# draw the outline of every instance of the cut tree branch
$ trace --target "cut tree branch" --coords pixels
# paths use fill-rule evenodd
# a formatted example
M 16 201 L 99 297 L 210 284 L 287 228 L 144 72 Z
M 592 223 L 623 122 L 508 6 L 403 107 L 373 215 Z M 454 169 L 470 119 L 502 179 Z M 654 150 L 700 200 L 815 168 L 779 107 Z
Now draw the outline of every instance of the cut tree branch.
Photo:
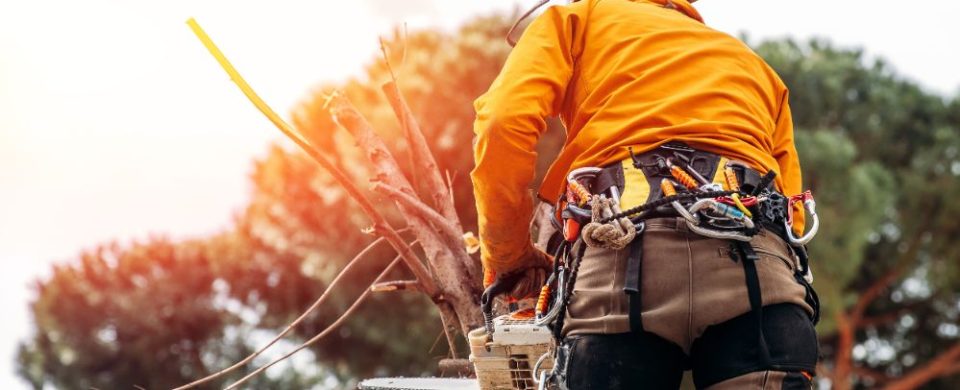
M 480 277 L 476 262 L 467 254 L 461 238 L 453 245 L 414 209 L 404 203 L 398 203 L 398 208 L 420 241 L 426 255 L 428 263 L 436 275 L 445 300 L 451 303 L 460 321 L 458 328 L 465 334 L 475 326 L 482 324 L 482 318 L 476 308 L 478 304 Z M 335 122 L 352 134 L 361 149 L 365 151 L 375 170 L 375 181 L 391 186 L 414 199 L 419 199 L 383 140 L 377 134 L 367 121 L 345 97 L 338 95 L 333 95 L 328 102 L 327 106 Z M 444 318 L 446 324 L 456 324 L 452 318 Z
M 435 300 L 439 299 L 439 289 L 428 270 L 393 227 L 389 225 L 384 216 L 378 212 L 371 202 L 348 177 L 345 173 L 325 157 L 311 144 L 298 133 L 267 104 L 259 96 L 238 72 L 195 20 L 191 18 L 187 22 L 193 31 L 238 87 L 251 102 L 283 133 L 295 143 L 334 178 L 359 205 L 364 212 L 372 221 L 374 226 L 401 256 L 413 274 L 422 282 L 425 293 Z
M 453 199 L 453 191 L 445 185 L 440 169 L 420 127 L 419 123 L 399 89 L 397 77 L 389 58 L 384 40 L 380 38 L 380 46 L 382 55 L 392 80 L 383 85 L 382 89 L 402 128 L 410 149 L 414 172 L 424 175 L 423 184 L 428 192 L 435 208 L 455 226 L 458 230 L 462 229 Z M 404 45 L 403 58 L 406 59 L 406 45 Z

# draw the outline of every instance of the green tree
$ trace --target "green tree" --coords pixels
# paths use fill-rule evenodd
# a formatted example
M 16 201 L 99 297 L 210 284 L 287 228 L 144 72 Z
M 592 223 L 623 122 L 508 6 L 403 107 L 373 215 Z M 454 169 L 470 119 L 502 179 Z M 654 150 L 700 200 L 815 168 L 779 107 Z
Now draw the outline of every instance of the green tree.
M 819 326 L 825 359 L 821 373 L 836 389 L 861 388 L 879 385 L 956 389 L 958 361 L 958 251 L 950 240 L 958 233 L 960 156 L 960 99 L 946 100 L 900 77 L 880 61 L 869 62 L 860 51 L 837 48 L 817 39 L 806 44 L 784 39 L 755 45 L 789 85 L 806 185 L 814 190 L 824 225 L 811 247 L 816 286 L 824 302 L 824 322 Z M 38 388 L 43 386 L 116 388 L 136 384 L 154 389 L 181 383 L 227 366 L 260 345 L 257 341 L 278 331 L 318 296 L 345 262 L 373 239 L 359 231 L 368 221 L 341 189 L 302 154 L 276 145 L 255 164 L 251 177 L 254 187 L 250 205 L 237 217 L 234 230 L 202 240 L 181 242 L 158 239 L 123 246 L 109 245 L 54 268 L 51 278 L 39 281 L 33 307 L 37 336 L 21 345 L 20 372 Z M 472 100 L 488 87 L 510 49 L 502 39 L 511 20 L 501 15 L 476 19 L 453 34 L 429 31 L 393 35 L 386 43 L 402 87 L 441 165 L 449 170 L 459 214 L 466 230 L 475 230 L 476 219 L 468 173 L 472 166 Z M 417 294 L 376 295 L 339 333 L 309 349 L 321 370 L 288 369 L 282 375 L 263 377 L 258 387 L 308 387 L 333 378 L 333 386 L 347 386 L 354 377 L 398 374 L 413 375 L 431 371 L 444 352 L 430 352 L 440 330 L 432 303 Z M 336 127 L 322 106 L 331 88 L 322 88 L 306 98 L 293 114 L 295 126 L 361 182 L 372 176 L 350 137 Z M 409 158 L 390 107 L 381 96 L 379 85 L 389 77 L 383 61 L 374 60 L 362 76 L 337 88 L 355 103 L 401 158 Z M 362 266 L 330 304 L 295 330 L 294 343 L 306 339 L 336 316 L 386 263 L 387 250 Z M 562 132 L 554 131 L 543 140 L 541 165 L 545 165 L 562 143 Z M 416 171 L 408 169 L 407 175 L 416 183 Z
M 806 184 L 815 191 L 824 225 L 811 247 L 816 287 L 824 301 L 824 321 L 819 328 L 826 359 L 823 370 L 835 388 L 867 387 L 912 388 L 926 384 L 929 388 L 955 388 L 957 379 L 937 379 L 957 373 L 960 366 L 960 343 L 957 336 L 958 298 L 958 250 L 952 240 L 959 232 L 957 197 L 960 193 L 960 159 L 960 121 L 957 114 L 958 99 L 946 100 L 897 75 L 881 60 L 868 60 L 860 50 L 841 50 L 817 39 L 803 45 L 789 40 L 762 43 L 757 50 L 776 68 L 791 90 L 791 101 Z

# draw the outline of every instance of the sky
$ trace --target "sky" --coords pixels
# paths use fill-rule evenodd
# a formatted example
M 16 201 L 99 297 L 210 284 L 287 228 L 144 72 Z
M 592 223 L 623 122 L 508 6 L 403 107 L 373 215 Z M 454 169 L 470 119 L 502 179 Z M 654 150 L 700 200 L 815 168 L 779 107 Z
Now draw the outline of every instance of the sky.
M 27 303 L 33 294 L 29 283 L 48 274 L 51 263 L 70 261 L 79 251 L 113 239 L 123 243 L 161 234 L 177 238 L 198 237 L 230 227 L 231 216 L 246 204 L 251 160 L 265 153 L 268 144 L 282 137 L 245 99 L 183 23 L 194 16 L 263 98 L 284 115 L 316 85 L 357 75 L 378 51 L 377 38 L 405 21 L 411 29 L 430 27 L 452 29 L 474 14 L 531 5 L 535 0 L 501 0 L 205 1 L 128 2 L 99 0 L 79 2 L 64 0 L 32 1 L 0 0 L 0 262 L 5 268 L 0 274 L 0 303 L 8 319 L 0 324 L 0 389 L 26 388 L 14 375 L 13 362 L 17 342 L 30 336 L 31 324 Z M 944 96 L 954 96 L 960 88 L 960 51 L 957 47 L 960 25 L 949 18 L 960 13 L 960 3 L 940 0 L 917 3 L 864 1 L 702 0 L 695 4 L 711 27 L 733 34 L 746 33 L 752 41 L 780 37 L 825 37 L 845 47 L 863 47 L 870 57 L 884 57 L 899 73 Z

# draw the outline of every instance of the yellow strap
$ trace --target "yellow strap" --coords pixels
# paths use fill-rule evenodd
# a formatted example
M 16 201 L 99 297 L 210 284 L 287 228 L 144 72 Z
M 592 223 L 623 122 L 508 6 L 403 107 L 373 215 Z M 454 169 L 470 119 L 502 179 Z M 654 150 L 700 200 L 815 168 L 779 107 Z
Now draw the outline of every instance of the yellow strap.
M 302 142 L 307 143 L 301 136 L 294 132 L 293 128 L 287 123 L 261 99 L 248 83 L 244 79 L 195 20 L 194 18 L 190 18 L 186 22 L 198 38 L 226 72 L 231 79 L 257 108 L 279 129 L 285 134 L 299 144 Z
M 621 210 L 626 210 L 644 204 L 650 195 L 650 186 L 642 170 L 636 168 L 633 164 L 633 160 L 629 158 L 622 161 L 622 167 L 624 175 L 624 190 L 622 195 L 620 204 Z
M 727 188 L 724 174 L 724 170 L 726 166 L 729 161 L 726 157 L 721 157 L 717 165 L 715 173 L 711 183 L 719 184 L 723 188 Z

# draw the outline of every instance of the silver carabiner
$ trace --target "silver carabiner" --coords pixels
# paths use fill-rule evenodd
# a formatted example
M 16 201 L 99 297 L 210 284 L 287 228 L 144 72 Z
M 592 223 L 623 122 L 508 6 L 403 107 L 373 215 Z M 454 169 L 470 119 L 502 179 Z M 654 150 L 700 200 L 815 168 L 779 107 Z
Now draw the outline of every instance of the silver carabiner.
M 582 167 L 570 171 L 566 178 L 568 182 L 574 181 L 578 181 L 583 178 L 589 177 L 592 178 L 597 176 L 603 169 L 596 167 Z
M 535 363 L 531 372 L 532 373 L 532 377 L 538 389 L 542 390 L 546 390 L 547 377 L 548 373 L 546 370 L 540 371 L 540 367 L 547 357 L 551 355 L 551 351 L 548 351 L 541 355 Z
M 796 246 L 800 246 L 805 245 L 811 241 L 817 233 L 819 228 L 819 218 L 816 212 L 816 205 L 815 200 L 811 197 L 804 200 L 804 209 L 811 215 L 813 222 L 808 232 L 799 238 L 794 236 L 792 227 L 786 220 L 784 223 L 786 229 L 786 233 L 790 243 Z

